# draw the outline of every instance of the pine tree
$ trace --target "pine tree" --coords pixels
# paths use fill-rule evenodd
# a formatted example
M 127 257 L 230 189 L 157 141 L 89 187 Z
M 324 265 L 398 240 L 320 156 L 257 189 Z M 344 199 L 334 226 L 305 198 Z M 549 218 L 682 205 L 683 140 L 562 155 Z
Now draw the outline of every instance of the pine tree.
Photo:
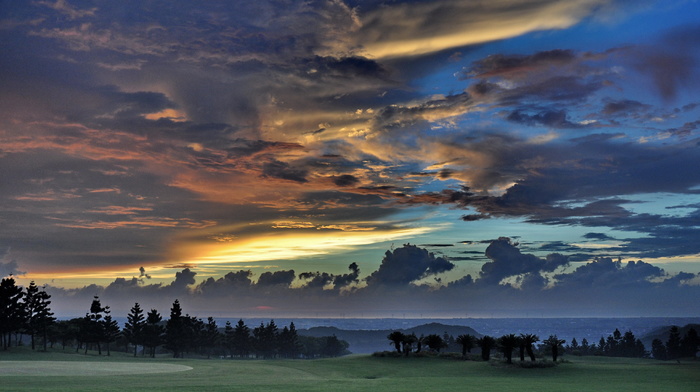
M 127 316 L 127 320 L 124 327 L 123 333 L 128 343 L 132 344 L 134 347 L 134 358 L 137 354 L 138 345 L 143 345 L 143 330 L 146 323 L 144 315 L 139 303 L 135 303 Z
M 107 338 L 106 333 L 102 319 L 110 313 L 109 306 L 104 307 L 102 306 L 98 296 L 94 296 L 90 309 L 90 312 L 86 314 L 81 325 L 81 332 L 82 340 L 86 343 L 85 350 L 85 354 L 87 354 L 88 348 L 88 343 L 96 343 L 98 350 L 98 354 L 101 355 L 101 342 L 104 342 Z
M 696 330 L 691 327 L 686 333 L 681 341 L 681 353 L 683 357 L 695 357 L 697 353 L 698 349 L 700 345 L 700 339 Z
M 150 356 L 155 358 L 155 352 L 157 347 L 162 344 L 164 329 L 165 328 L 161 325 L 162 317 L 156 309 L 151 309 L 151 311 L 147 313 L 146 323 L 143 327 L 142 336 L 142 341 L 145 348 L 149 348 Z
M 50 310 L 49 305 L 51 304 L 50 295 L 43 290 L 40 291 L 38 287 L 33 280 L 26 289 L 24 304 L 26 321 L 26 330 L 30 333 L 32 350 L 35 350 L 35 335 L 41 333 L 43 337 L 43 348 L 45 352 L 47 348 L 47 334 L 49 326 L 55 321 L 53 314 Z
M 232 350 L 233 354 L 243 357 L 247 357 L 249 355 L 251 348 L 251 343 L 250 328 L 246 326 L 242 319 L 239 320 L 233 332 L 232 342 L 231 340 Z
M 24 307 L 21 301 L 24 296 L 22 288 L 16 285 L 15 280 L 11 276 L 0 281 L 0 338 L 2 346 L 5 350 L 10 346 L 12 333 L 18 331 L 22 326 L 25 320 Z
M 681 339 L 679 329 L 677 326 L 672 326 L 669 332 L 669 338 L 666 344 L 666 351 L 667 359 L 676 359 L 680 357 L 681 353 Z
M 173 352 L 173 358 L 179 358 L 183 356 L 183 349 L 189 336 L 187 329 L 188 320 L 182 314 L 182 310 L 179 302 L 176 298 L 171 308 L 170 317 L 166 323 L 165 334 L 165 348 Z
M 111 355 L 110 348 L 110 343 L 116 341 L 121 333 L 119 326 L 116 320 L 113 320 L 111 314 L 106 314 L 102 320 L 104 335 L 104 339 L 106 343 L 107 353 L 108 357 Z

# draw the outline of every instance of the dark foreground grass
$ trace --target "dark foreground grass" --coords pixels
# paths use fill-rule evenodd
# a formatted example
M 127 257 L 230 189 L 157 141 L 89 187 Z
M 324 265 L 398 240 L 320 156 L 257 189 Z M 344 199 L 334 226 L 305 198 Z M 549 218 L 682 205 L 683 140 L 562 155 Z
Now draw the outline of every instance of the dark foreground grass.
M 36 374 L 14 375 L 0 362 L 0 390 L 5 391 L 272 391 L 366 391 L 370 390 L 393 391 L 424 391 L 428 390 L 455 391 L 473 390 L 486 391 L 523 390 L 528 391 L 631 391 L 635 392 L 669 390 L 676 392 L 697 392 L 700 388 L 700 361 L 663 362 L 651 360 L 591 357 L 577 358 L 567 357 L 568 362 L 555 367 L 528 369 L 501 364 L 436 358 L 378 358 L 362 355 L 320 360 L 263 360 L 177 359 L 165 358 L 143 359 L 113 353 L 112 357 L 55 353 L 0 353 L 0 361 L 56 361 L 65 369 L 67 360 L 80 368 L 87 361 L 116 366 L 125 362 L 140 364 L 145 368 L 154 363 L 190 366 L 192 370 L 166 373 L 102 375 L 87 375 L 80 371 L 62 376 Z

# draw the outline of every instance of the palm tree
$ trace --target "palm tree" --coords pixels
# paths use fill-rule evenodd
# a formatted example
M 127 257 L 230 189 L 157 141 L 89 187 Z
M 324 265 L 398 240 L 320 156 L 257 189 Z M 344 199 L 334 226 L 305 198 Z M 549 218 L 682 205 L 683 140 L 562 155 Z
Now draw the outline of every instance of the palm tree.
M 435 351 L 438 353 L 440 352 L 441 348 L 446 347 L 446 344 L 444 340 L 440 335 L 434 334 L 430 334 L 424 338 L 424 342 L 430 349 Z
M 470 353 L 472 348 L 474 348 L 476 342 L 476 338 L 472 335 L 468 334 L 464 334 L 457 336 L 456 341 L 456 342 L 462 346 L 462 356 L 465 357 L 468 352 Z
M 488 361 L 490 358 L 490 352 L 492 348 L 496 345 L 496 340 L 490 336 L 486 335 L 476 341 L 477 345 L 481 348 L 481 356 L 484 361 Z
M 523 345 L 526 350 L 528 355 L 533 363 L 536 359 L 533 350 L 533 344 L 539 341 L 539 336 L 532 334 L 520 334 L 521 340 L 522 347 Z M 521 360 L 523 359 L 521 355 Z
M 409 335 L 404 335 L 404 339 L 402 340 L 403 350 L 405 354 L 407 357 L 412 350 L 413 343 L 414 345 L 418 340 L 418 339 L 415 334 L 416 333 L 413 333 Z
M 391 333 L 386 337 L 390 340 L 390 344 L 393 344 L 397 352 L 401 353 L 401 345 L 405 338 L 405 336 L 402 332 L 398 331 L 395 331 Z
M 553 362 L 556 362 L 559 354 L 559 348 L 563 348 L 563 344 L 567 341 L 559 339 L 556 335 L 550 335 L 549 338 L 543 341 L 544 345 L 550 348 L 552 353 Z
M 504 335 L 498 339 L 498 344 L 501 348 L 506 359 L 508 364 L 512 364 L 512 352 L 517 345 L 518 347 L 518 337 L 512 333 L 508 335 Z

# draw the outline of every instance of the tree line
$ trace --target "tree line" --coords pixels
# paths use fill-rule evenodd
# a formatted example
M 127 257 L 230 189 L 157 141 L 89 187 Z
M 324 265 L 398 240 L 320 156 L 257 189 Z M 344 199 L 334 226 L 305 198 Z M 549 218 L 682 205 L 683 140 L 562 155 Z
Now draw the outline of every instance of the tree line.
M 189 353 L 210 357 L 214 355 L 224 358 L 311 358 L 340 356 L 348 353 L 348 343 L 333 336 L 319 337 L 299 336 L 293 322 L 280 329 L 273 320 L 251 329 L 241 319 L 234 327 L 228 320 L 223 328 L 219 327 L 213 317 L 208 317 L 206 321 L 183 313 L 179 300 L 175 300 L 170 310 L 170 316 L 166 321 L 156 308 L 145 313 L 138 302 L 130 309 L 123 330 L 112 316 L 109 306 L 103 306 L 99 298 L 95 296 L 85 316 L 68 320 L 56 320 L 50 309 L 50 295 L 33 282 L 24 289 L 16 284 L 13 277 L 0 280 L 0 337 L 3 349 L 7 350 L 12 344 L 12 336 L 15 335 L 15 345 L 22 344 L 21 335 L 30 335 L 32 348 L 35 349 L 35 336 L 40 336 L 45 352 L 48 345 L 60 344 L 63 350 L 70 345 L 77 351 L 97 350 L 100 356 L 104 349 L 109 356 L 114 345 L 137 356 L 140 346 L 141 355 L 155 357 L 157 350 L 168 350 L 178 359 Z
M 405 334 L 399 331 L 393 331 L 387 337 L 397 354 L 408 356 L 413 353 L 420 353 L 424 350 L 438 354 L 444 349 L 455 351 L 460 350 L 462 358 L 467 358 L 472 349 L 480 348 L 480 359 L 488 361 L 493 350 L 499 350 L 508 364 L 512 363 L 513 354 L 516 350 L 522 363 L 528 355 L 531 362 L 536 362 L 536 354 L 550 354 L 554 363 L 563 352 L 575 355 L 594 355 L 616 357 L 645 358 L 651 357 L 661 360 L 670 360 L 686 357 L 695 357 L 700 345 L 700 339 L 696 330 L 691 327 L 681 338 L 679 327 L 671 326 L 669 333 L 669 338 L 665 344 L 659 339 L 653 339 L 651 352 L 647 351 L 641 340 L 635 337 L 633 331 L 628 331 L 623 334 L 617 329 L 606 338 L 601 337 L 598 344 L 590 344 L 585 338 L 579 343 L 574 337 L 569 345 L 564 345 L 567 341 L 559 339 L 556 335 L 551 335 L 538 346 L 534 344 L 541 340 L 535 334 L 507 334 L 497 338 L 486 335 L 479 338 L 468 334 L 459 335 L 455 338 L 446 334 L 442 336 L 435 334 L 418 337 L 414 334 Z
M 473 348 L 480 348 L 480 358 L 485 361 L 489 361 L 493 350 L 500 350 L 508 364 L 512 364 L 513 354 L 517 349 L 521 363 L 525 361 L 526 355 L 532 363 L 536 361 L 535 348 L 534 344 L 541 339 L 535 334 L 507 334 L 497 338 L 486 335 L 479 338 L 469 334 L 464 334 L 454 337 L 446 333 L 442 336 L 435 334 L 417 337 L 414 333 L 410 334 L 405 334 L 400 331 L 393 331 L 387 337 L 397 354 L 408 356 L 412 354 L 419 354 L 425 350 L 429 352 L 440 354 L 441 350 L 445 349 L 449 350 L 458 347 L 463 358 L 467 358 Z M 563 350 L 564 340 L 558 339 L 557 335 L 552 335 L 547 339 L 542 341 L 542 346 L 539 351 L 548 351 L 555 363 Z

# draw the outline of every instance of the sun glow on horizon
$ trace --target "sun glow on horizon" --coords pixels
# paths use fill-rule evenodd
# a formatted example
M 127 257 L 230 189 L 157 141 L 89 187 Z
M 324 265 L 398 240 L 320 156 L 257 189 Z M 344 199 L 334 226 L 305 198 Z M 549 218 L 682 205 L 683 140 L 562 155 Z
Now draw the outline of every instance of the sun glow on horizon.
M 256 237 L 235 239 L 229 242 L 203 243 L 189 244 L 177 249 L 178 253 L 190 254 L 184 259 L 177 262 L 194 266 L 230 263 L 234 264 L 267 261 L 296 259 L 324 255 L 337 252 L 349 251 L 358 246 L 401 239 L 424 234 L 435 231 L 439 227 L 410 227 L 391 230 L 361 231 L 326 231 L 318 232 L 298 231 L 291 233 L 271 233 Z

